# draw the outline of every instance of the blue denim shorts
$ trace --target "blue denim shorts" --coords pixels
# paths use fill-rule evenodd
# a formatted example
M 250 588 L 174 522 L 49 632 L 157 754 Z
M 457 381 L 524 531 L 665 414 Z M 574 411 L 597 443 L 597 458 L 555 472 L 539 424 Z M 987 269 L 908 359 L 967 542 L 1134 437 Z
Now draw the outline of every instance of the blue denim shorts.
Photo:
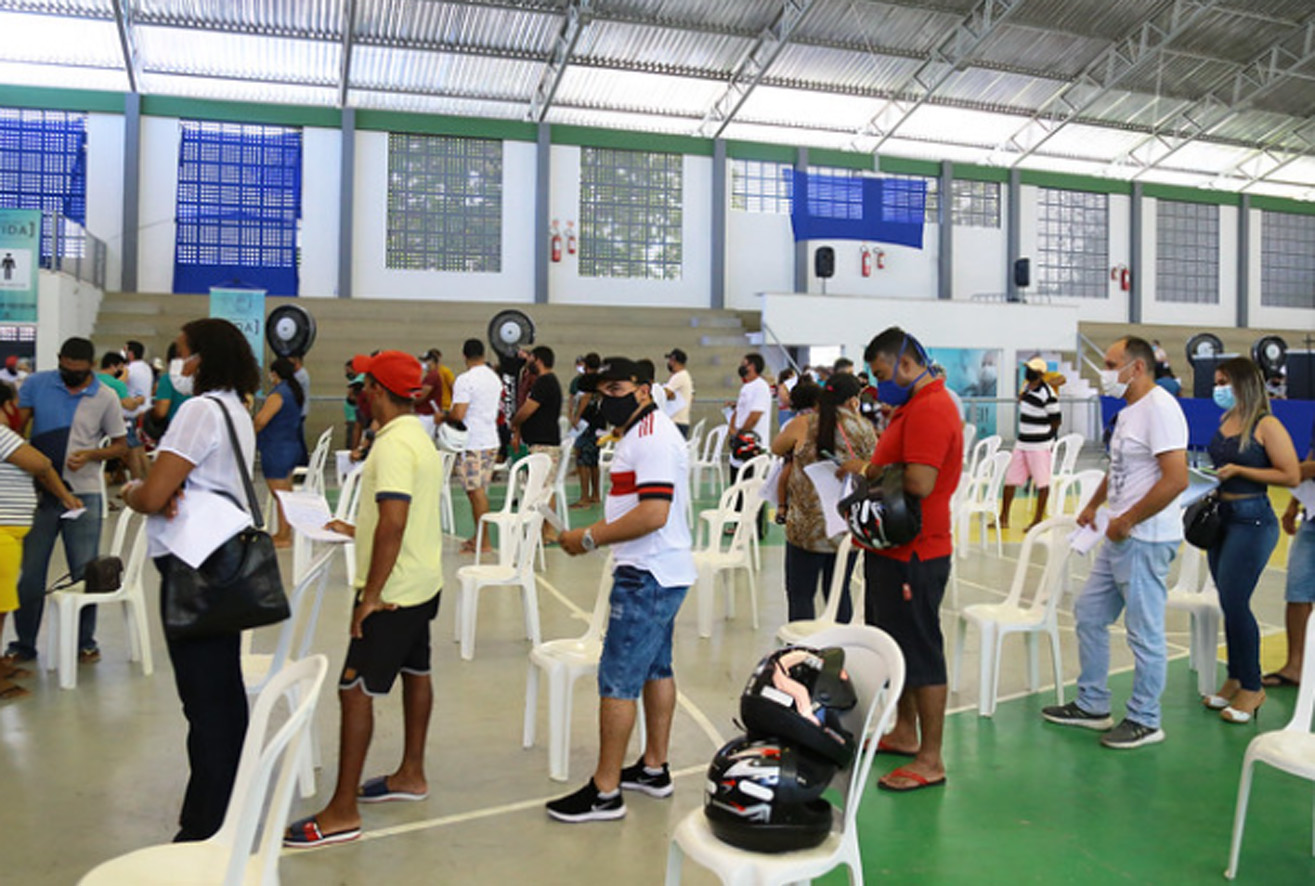
M 663 587 L 651 573 L 629 566 L 618 566 L 613 573 L 613 585 L 610 595 L 610 618 L 598 671 L 599 693 L 601 697 L 619 699 L 637 699 L 646 681 L 672 678 L 672 638 L 674 621 L 689 587 Z
M 1291 541 L 1288 560 L 1285 599 L 1288 603 L 1315 603 L 1315 520 L 1304 520 L 1298 524 L 1298 531 Z
M 137 418 L 125 418 L 126 434 L 126 443 L 129 448 L 139 448 L 143 446 L 137 431 Z

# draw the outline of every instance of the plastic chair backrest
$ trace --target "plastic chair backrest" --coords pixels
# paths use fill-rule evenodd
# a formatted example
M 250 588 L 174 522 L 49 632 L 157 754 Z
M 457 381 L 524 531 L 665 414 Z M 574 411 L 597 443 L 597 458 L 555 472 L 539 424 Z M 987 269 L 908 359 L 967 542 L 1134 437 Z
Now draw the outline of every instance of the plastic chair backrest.
M 354 522 L 359 503 L 360 485 L 363 463 L 356 466 L 344 479 L 340 488 L 340 495 L 334 511 L 334 518 L 347 522 Z
M 1055 443 L 1052 452 L 1052 463 L 1054 472 L 1060 474 L 1072 474 L 1074 469 L 1084 441 L 1081 434 L 1072 433 L 1059 438 Z
M 331 426 L 323 431 L 314 448 L 308 461 L 306 480 L 304 486 L 307 491 L 324 492 L 324 473 L 332 441 L 333 430 Z
M 1315 609 L 1307 620 L 1305 639 L 1303 664 L 1293 717 L 1284 728 L 1285 731 L 1312 732 L 1315 728 L 1315 688 Z
M 554 487 L 563 485 L 569 475 L 572 449 L 574 442 L 574 437 L 564 437 L 560 445 L 557 472 L 553 482 Z
M 291 656 L 294 641 L 300 635 L 299 654 L 307 653 L 313 640 L 324 589 L 327 582 L 328 570 L 336 546 L 330 546 L 320 554 L 307 570 L 305 574 L 288 595 L 290 616 L 278 625 L 279 633 L 266 675 L 260 686 L 267 686 L 277 674 L 282 671 Z
M 1065 575 L 1065 568 L 1071 548 L 1066 537 L 1076 529 L 1076 518 L 1069 516 L 1057 516 L 1041 522 L 1027 531 L 1020 549 L 1008 597 L 1003 604 L 1007 606 L 1021 606 L 1033 612 L 1045 607 L 1047 613 L 1057 605 Z M 1022 597 L 1027 584 L 1033 555 L 1039 545 L 1043 547 L 1046 557 L 1042 575 L 1030 600 L 1024 603 Z
M 825 607 L 819 620 L 829 622 L 836 622 L 843 590 L 846 564 L 853 545 L 853 538 L 847 531 L 842 537 L 835 555 L 832 580 L 828 589 L 828 594 Z M 862 572 L 861 568 L 855 572 Z
M 862 747 L 865 738 L 872 737 L 856 758 L 847 781 L 839 786 L 843 801 L 843 831 L 848 834 L 855 826 L 856 816 L 879 744 L 876 739 L 886 733 L 895 715 L 897 703 L 905 684 L 905 661 L 895 641 L 881 629 L 865 625 L 838 625 L 819 632 L 809 638 L 809 645 L 818 648 L 837 646 L 845 650 L 845 666 L 854 686 L 859 703 L 841 719 Z
M 988 461 L 992 466 L 989 481 L 985 486 L 984 492 L 981 501 L 992 503 L 999 501 L 1005 481 L 1008 467 L 1012 454 L 1008 452 L 996 452 Z
M 739 476 L 740 480 L 765 478 L 770 468 L 773 456 L 769 454 L 764 453 L 747 460 L 740 468 Z
M 746 553 L 751 545 L 753 535 L 757 533 L 757 519 L 759 511 L 766 504 L 760 493 L 766 479 L 761 476 L 742 480 L 730 488 L 742 496 L 735 529 L 728 551 L 732 553 Z
M 978 427 L 974 424 L 966 423 L 963 427 L 963 450 L 965 464 L 968 461 L 974 448 Z
M 689 438 L 691 442 L 697 444 L 702 438 L 706 425 L 706 419 L 700 419 L 691 429 Z
M 513 512 L 513 507 L 518 498 L 518 490 L 527 482 L 531 468 L 530 455 L 515 462 L 509 471 L 505 499 L 499 512 L 509 514 Z
M 723 451 L 726 437 L 730 426 L 723 424 L 712 429 L 707 435 L 703 442 L 703 451 L 699 461 L 705 464 L 713 464 L 720 460 Z
M 600 576 L 598 588 L 588 627 L 585 633 L 580 639 L 584 641 L 598 640 L 602 637 L 609 618 L 610 610 L 609 596 L 613 582 L 614 554 L 609 550 Z
M 534 559 L 537 549 L 537 544 L 544 519 L 542 514 L 537 508 L 524 510 L 519 513 L 513 533 L 515 548 L 512 562 L 516 563 L 516 574 L 523 579 L 534 575 Z
M 523 489 L 519 509 L 533 508 L 548 501 L 553 491 L 552 482 L 553 478 L 549 476 L 552 466 L 552 459 L 548 454 L 536 453 L 525 457 L 521 460 L 528 463 Z
M 1169 593 L 1179 592 L 1193 594 L 1202 593 L 1205 584 L 1201 581 L 1202 563 L 1205 557 L 1205 552 L 1198 549 L 1184 541 L 1180 546 L 1177 558 L 1180 564 L 1177 579 Z
M 115 556 L 123 557 L 129 524 L 138 516 L 137 512 L 125 506 L 119 513 L 115 525 L 110 548 L 107 554 Z
M 142 519 L 134 536 L 130 551 L 126 561 L 121 586 L 125 590 L 130 590 L 134 588 L 142 589 L 142 580 L 149 544 L 146 531 L 147 527 L 147 521 Z M 149 638 L 142 638 L 142 642 L 149 642 Z
M 328 657 L 318 654 L 289 665 L 272 678 L 258 696 L 252 711 L 229 804 L 222 826 L 213 840 L 231 850 L 224 880 L 225 886 L 236 886 L 249 882 L 246 875 L 253 849 L 259 858 L 259 884 L 276 883 L 281 842 L 298 773 L 298 761 L 328 668 Z M 276 704 L 285 697 L 290 698 L 291 714 L 272 736 L 266 739 L 271 713 Z M 255 837 L 267 796 L 269 800 L 258 845 Z M 270 788 L 277 770 L 277 782 Z
M 969 462 L 968 469 L 969 476 L 975 478 L 982 462 L 988 460 L 995 455 L 1002 443 L 1002 438 L 998 435 L 992 435 L 977 441 L 972 450 L 972 456 Z
M 559 436 L 564 437 L 571 433 L 572 428 L 569 419 L 563 415 L 558 417 Z

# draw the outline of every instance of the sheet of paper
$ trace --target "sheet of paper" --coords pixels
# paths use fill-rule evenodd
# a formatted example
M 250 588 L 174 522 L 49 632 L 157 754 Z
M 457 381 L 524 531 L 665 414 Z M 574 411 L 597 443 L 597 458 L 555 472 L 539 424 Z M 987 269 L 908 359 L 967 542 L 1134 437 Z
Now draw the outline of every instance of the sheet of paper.
M 253 523 L 250 515 L 227 497 L 206 490 L 188 489 L 179 504 L 178 514 L 172 518 L 156 515 L 150 517 L 152 533 L 167 550 L 193 568 L 199 567 L 219 545 Z
M 68 520 L 75 520 L 82 516 L 86 511 L 86 507 L 81 508 L 69 509 L 61 514 L 61 519 Z
M 825 526 L 828 536 L 835 536 L 848 530 L 847 522 L 838 512 L 837 505 L 852 489 L 853 483 L 852 478 L 841 479 L 836 477 L 837 466 L 829 461 L 820 461 L 807 466 L 803 470 L 816 487 L 822 512 L 825 518 Z
M 568 528 L 563 520 L 548 504 L 539 504 L 536 509 L 544 516 L 546 522 L 558 532 L 565 532 Z
M 1084 556 L 1096 547 L 1104 537 L 1109 524 L 1109 510 L 1103 507 L 1097 510 L 1095 522 L 1090 526 L 1079 526 L 1069 537 L 1070 546 L 1074 552 Z
M 670 417 L 681 411 L 687 404 L 686 400 L 683 396 L 677 395 L 668 399 L 663 408 L 663 412 Z
M 1292 495 L 1306 510 L 1308 516 L 1315 513 L 1315 479 L 1309 479 L 1302 482 L 1292 490 Z
M 326 529 L 325 525 L 334 519 L 323 496 L 315 493 L 287 491 L 279 490 L 277 494 L 282 505 L 284 515 L 292 528 L 308 540 L 332 543 L 344 543 L 352 541 L 352 537 Z
M 1219 481 L 1214 472 L 1196 468 L 1190 468 L 1188 473 L 1189 481 L 1189 487 L 1181 493 L 1178 502 L 1180 507 L 1186 507 L 1218 487 Z
M 779 508 L 780 504 L 779 497 L 779 482 L 784 463 L 783 459 L 773 458 L 771 465 L 767 473 L 759 494 L 761 498 L 773 507 Z

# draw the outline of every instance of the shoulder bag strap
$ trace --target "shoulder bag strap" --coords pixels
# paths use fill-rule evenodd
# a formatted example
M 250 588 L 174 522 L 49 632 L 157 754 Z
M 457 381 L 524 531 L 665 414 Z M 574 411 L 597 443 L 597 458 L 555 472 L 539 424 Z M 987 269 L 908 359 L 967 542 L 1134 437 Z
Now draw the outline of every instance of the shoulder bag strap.
M 254 488 L 235 429 L 235 427 L 228 410 L 221 401 L 214 397 L 210 398 L 220 409 L 226 424 L 229 437 L 247 498 L 249 510 L 257 530 L 263 529 L 263 518 L 258 505 Z

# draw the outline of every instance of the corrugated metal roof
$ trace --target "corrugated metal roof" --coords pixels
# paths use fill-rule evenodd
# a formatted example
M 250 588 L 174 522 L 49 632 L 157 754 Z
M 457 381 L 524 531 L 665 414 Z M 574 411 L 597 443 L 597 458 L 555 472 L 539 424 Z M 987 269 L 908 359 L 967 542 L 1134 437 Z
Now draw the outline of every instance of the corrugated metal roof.
M 140 22 L 175 25 L 183 27 L 210 27 L 221 25 L 231 28 L 277 34 L 302 33 L 330 36 L 340 34 L 344 13 L 344 0 L 132 0 L 133 19 Z
M 617 17 L 659 24 L 664 22 L 687 23 L 700 23 L 708 27 L 754 34 L 771 24 L 780 9 L 780 0 L 736 0 L 732 2 L 708 2 L 704 0 L 609 0 L 604 3 L 595 3 L 600 15 Z
M 0 12 L 1 59 L 8 61 L 42 62 L 54 64 L 85 65 L 91 67 L 122 67 L 122 57 L 117 30 L 112 20 L 73 19 L 63 20 L 40 14 Z
M 810 46 L 787 45 L 769 72 L 771 80 L 803 83 L 826 84 L 839 91 L 851 90 L 880 92 L 892 89 L 905 82 L 919 68 L 920 60 Z
M 1109 46 L 1108 41 L 1094 37 L 1051 31 L 1042 28 L 1003 24 L 979 46 L 973 57 L 976 60 L 1016 69 L 1051 72 L 1057 79 L 1067 79 L 1079 73 Z
M 462 99 L 440 96 L 428 96 L 397 92 L 382 92 L 353 89 L 349 96 L 349 104 L 353 107 L 427 114 L 473 117 L 500 118 L 514 117 L 524 113 L 524 104 L 520 102 L 505 102 L 485 100 Z
M 947 11 L 943 8 L 915 8 L 905 5 L 894 5 L 877 2 L 855 2 L 851 0 L 816 0 L 813 11 L 800 28 L 800 38 L 874 46 L 901 47 L 914 52 L 925 54 L 938 44 L 962 19 L 962 14 Z
M 573 66 L 566 69 L 556 98 L 562 103 L 582 108 L 615 109 L 681 116 L 700 119 L 724 90 L 724 86 L 716 81 L 691 79 L 664 75 Z
M 353 88 L 401 93 L 412 92 L 424 95 L 444 94 L 477 98 L 512 99 L 527 103 L 535 88 L 544 67 L 542 62 L 491 58 L 478 56 L 417 50 L 400 50 L 360 45 L 354 50 L 352 64 Z
M 602 21 L 596 21 L 584 29 L 576 48 L 576 57 L 625 62 L 638 69 L 701 69 L 719 73 L 729 72 L 753 44 L 749 38 L 684 30 L 667 30 L 659 27 Z
M 140 76 L 143 92 L 199 98 L 314 106 L 333 106 L 337 100 L 337 89 L 330 87 L 318 87 L 278 84 L 258 81 L 248 81 L 151 73 L 145 73 Z
M 835 130 L 851 134 L 858 131 L 881 108 L 882 102 L 869 98 L 861 98 L 810 91 L 772 87 L 761 87 L 749 96 L 740 113 L 741 118 L 750 121 Z
M 306 84 L 333 85 L 338 82 L 342 48 L 336 43 L 228 33 L 206 33 L 186 28 L 153 26 L 137 28 L 137 43 L 142 71 L 190 75 L 202 75 L 235 80 L 258 79 Z M 259 77 L 252 78 L 253 71 L 259 71 Z
M 534 9 L 489 8 L 467 3 L 413 2 L 409 0 L 362 0 L 356 4 L 355 33 L 362 42 L 378 41 L 399 46 L 462 46 L 506 49 L 516 52 L 544 56 L 549 52 L 561 22 L 561 15 Z
M 128 82 L 125 71 L 120 68 L 101 68 L 67 67 L 58 65 L 0 61 L 0 82 L 15 85 L 127 92 Z
M 113 18 L 113 0 L 6 0 L 4 8 L 14 11 L 26 11 L 54 15 L 81 15 Z

